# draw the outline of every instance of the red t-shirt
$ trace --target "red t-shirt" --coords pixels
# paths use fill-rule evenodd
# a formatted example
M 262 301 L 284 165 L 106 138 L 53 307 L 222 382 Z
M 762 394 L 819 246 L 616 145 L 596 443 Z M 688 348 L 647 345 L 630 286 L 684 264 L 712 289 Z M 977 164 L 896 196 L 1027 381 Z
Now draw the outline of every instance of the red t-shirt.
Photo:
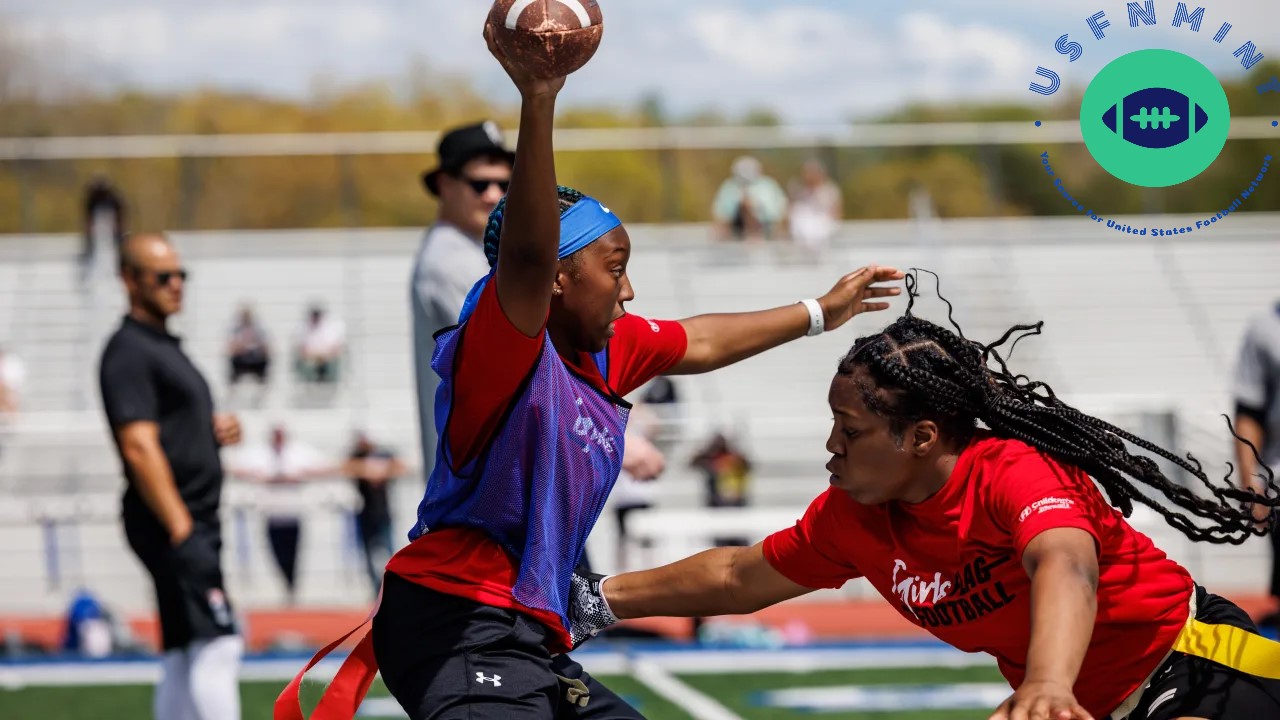
M 476 308 L 465 324 L 455 364 L 454 398 L 445 439 L 457 467 L 480 455 L 500 427 L 509 405 L 514 402 L 537 362 L 544 345 L 545 328 L 534 338 L 527 337 L 511 324 L 497 300 L 496 283 L 491 281 L 481 294 Z M 568 639 L 555 613 L 523 607 L 513 599 L 512 588 L 518 573 L 517 562 L 481 530 L 468 528 L 446 528 L 425 534 L 396 556 L 387 568 L 420 585 L 489 605 L 516 610 L 537 618 L 555 632 L 562 650 L 567 650 Z M 687 349 L 687 336 L 680 322 L 650 320 L 628 314 L 614 323 L 615 334 L 608 343 L 607 380 L 602 377 L 591 355 L 585 352 L 563 360 L 572 370 L 604 392 L 624 396 L 681 362 Z
M 1187 619 L 1193 583 L 1190 575 L 1126 522 L 1083 471 L 1060 463 L 1022 442 L 995 438 L 983 433 L 963 451 L 947 483 L 936 495 L 919 504 L 893 502 L 876 506 L 861 505 L 834 487 L 817 498 L 796 525 L 766 538 L 763 549 L 769 564 L 793 581 L 810 588 L 838 588 L 850 579 L 864 577 L 906 618 L 959 650 L 993 654 L 1011 687 L 1019 687 L 1025 676 L 1030 633 L 1030 579 L 1021 563 L 1026 546 L 1038 533 L 1055 528 L 1078 528 L 1092 534 L 1100 550 L 1096 624 L 1075 688 L 1076 699 L 1096 717 L 1105 717 L 1130 695 L 1164 658 Z

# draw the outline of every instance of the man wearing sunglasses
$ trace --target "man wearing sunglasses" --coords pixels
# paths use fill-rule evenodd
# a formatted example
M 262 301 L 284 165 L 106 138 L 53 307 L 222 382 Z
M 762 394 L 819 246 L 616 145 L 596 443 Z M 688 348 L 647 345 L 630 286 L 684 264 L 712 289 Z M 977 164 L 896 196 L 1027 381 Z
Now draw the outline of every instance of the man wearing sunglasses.
M 153 700 L 154 716 L 161 719 L 197 717 L 207 720 L 239 720 L 238 668 L 243 646 L 225 591 L 220 562 L 221 536 L 218 512 L 223 475 L 218 449 L 240 441 L 240 426 L 235 416 L 215 414 L 207 382 L 180 348 L 179 339 L 168 332 L 167 319 L 181 310 L 187 274 L 174 248 L 162 234 L 131 235 L 120 247 L 120 275 L 128 296 L 129 312 L 105 348 L 100 362 L 100 382 L 104 409 L 121 458 L 127 483 L 122 504 L 123 525 L 128 543 L 153 579 L 163 646 L 162 676 Z
M 505 194 L 511 179 L 514 156 L 504 145 L 500 130 L 494 122 L 487 121 L 447 131 L 442 137 L 438 148 L 439 166 L 422 175 L 423 186 L 438 202 L 437 220 L 427 231 L 416 256 L 411 287 L 416 377 L 418 394 L 424 478 L 430 476 L 435 461 L 434 397 L 439 380 L 429 364 L 435 348 L 434 336 L 437 331 L 455 325 L 467 294 L 476 280 L 490 271 L 482 248 L 482 238 L 490 213 Z

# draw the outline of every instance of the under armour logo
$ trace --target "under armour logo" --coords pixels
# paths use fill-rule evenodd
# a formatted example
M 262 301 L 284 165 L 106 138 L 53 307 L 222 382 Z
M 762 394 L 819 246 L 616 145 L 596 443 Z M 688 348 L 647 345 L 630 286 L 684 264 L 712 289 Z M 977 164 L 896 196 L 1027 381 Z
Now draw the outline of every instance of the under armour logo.
M 1157 697 L 1151 704 L 1148 710 L 1148 714 L 1152 713 L 1157 707 L 1172 699 L 1176 694 L 1178 688 L 1172 688 Z
M 477 672 L 476 675 L 477 679 L 477 683 L 482 684 L 486 682 L 491 682 L 496 687 L 501 687 L 501 676 L 496 675 L 490 678 L 485 676 L 483 672 Z

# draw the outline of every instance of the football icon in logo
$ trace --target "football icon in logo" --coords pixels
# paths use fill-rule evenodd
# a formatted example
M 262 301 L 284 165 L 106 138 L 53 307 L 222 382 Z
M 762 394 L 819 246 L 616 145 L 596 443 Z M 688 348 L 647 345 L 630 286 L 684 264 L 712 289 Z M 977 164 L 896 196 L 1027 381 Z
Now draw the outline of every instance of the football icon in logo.
M 1174 147 L 1188 140 L 1208 123 L 1209 118 L 1205 110 L 1180 92 L 1165 88 L 1148 88 L 1129 94 L 1119 103 L 1107 109 L 1102 118 L 1104 125 L 1130 143 L 1147 149 L 1160 149 Z

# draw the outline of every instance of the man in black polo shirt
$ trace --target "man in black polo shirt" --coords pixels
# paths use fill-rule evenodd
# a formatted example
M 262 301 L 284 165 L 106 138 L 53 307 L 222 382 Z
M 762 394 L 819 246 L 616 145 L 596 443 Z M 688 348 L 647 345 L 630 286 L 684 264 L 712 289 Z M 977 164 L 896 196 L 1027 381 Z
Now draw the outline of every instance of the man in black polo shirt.
M 238 720 L 239 716 L 238 666 L 243 647 L 224 588 L 220 562 L 221 538 L 218 510 L 223 475 L 218 448 L 239 442 L 240 426 L 232 415 L 215 415 L 208 385 L 181 349 L 178 339 L 167 332 L 167 318 L 181 310 L 186 274 L 173 247 L 162 234 L 131 235 L 121 246 L 120 275 L 129 297 L 129 313 L 106 346 L 100 364 L 100 383 L 106 414 L 123 463 L 127 486 L 123 500 L 123 522 L 128 542 L 154 580 L 164 647 L 163 674 L 152 705 L 156 719 Z

